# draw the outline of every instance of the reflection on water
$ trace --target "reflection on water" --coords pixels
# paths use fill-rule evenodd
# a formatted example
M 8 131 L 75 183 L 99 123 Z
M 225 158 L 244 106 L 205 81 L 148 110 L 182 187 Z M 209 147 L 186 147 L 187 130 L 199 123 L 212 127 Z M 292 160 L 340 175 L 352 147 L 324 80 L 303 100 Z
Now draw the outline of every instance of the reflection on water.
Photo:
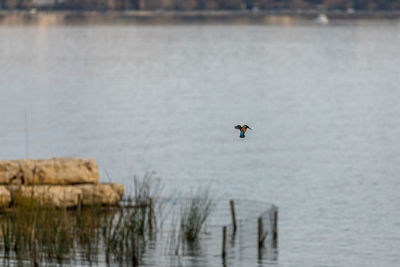
M 310 24 L 289 26 L 249 25 L 134 26 L 126 25 L 36 27 L 32 26 L 0 26 L 0 158 L 25 158 L 24 110 L 28 111 L 29 155 L 37 159 L 55 156 L 89 156 L 98 159 L 102 179 L 107 180 L 106 170 L 113 181 L 129 186 L 134 174 L 141 176 L 145 171 L 154 170 L 164 179 L 166 196 L 173 192 L 184 193 L 199 185 L 211 183 L 216 194 L 224 201 L 235 198 L 272 202 L 280 207 L 279 249 L 278 260 L 272 264 L 283 266 L 322 266 L 329 265 L 398 266 L 400 241 L 392 236 L 400 236 L 400 204 L 399 191 L 400 155 L 399 86 L 400 82 L 399 25 L 396 21 L 333 21 L 327 27 Z M 201 246 L 203 254 L 194 260 L 204 260 L 212 266 L 221 266 L 220 244 L 217 248 Z M 257 255 L 245 249 L 233 266 L 253 266 L 257 264 Z M 254 129 L 244 140 L 238 138 L 234 125 L 245 123 Z M 220 223 L 230 216 L 217 213 L 216 218 Z M 151 266 L 156 257 L 143 259 Z
M 20 207 L 10 213 L 5 213 L 0 220 L 1 228 L 1 235 L 0 239 L 1 249 L 0 253 L 3 266 L 12 266 L 19 265 L 29 262 L 42 262 L 47 265 L 66 264 L 71 265 L 92 263 L 93 264 L 103 261 L 104 256 L 107 252 L 110 253 L 102 239 L 107 237 L 101 234 L 107 227 L 106 223 L 109 217 L 120 216 L 115 211 L 103 212 L 99 208 L 85 209 L 81 212 L 61 210 L 57 210 L 50 208 L 39 209 L 30 207 Z
M 3 214 L 0 220 L 1 231 L 0 236 L 0 254 L 3 266 L 16 266 L 29 262 L 49 266 L 63 265 L 72 266 L 101 266 L 132 265 L 135 260 L 133 255 L 137 255 L 139 264 L 143 266 L 230 266 L 236 263 L 245 264 L 257 261 L 259 266 L 264 266 L 270 263 L 276 263 L 278 250 L 272 247 L 269 239 L 262 249 L 257 251 L 256 236 L 256 214 L 251 215 L 245 208 L 252 201 L 237 200 L 237 212 L 248 219 L 240 219 L 239 227 L 235 235 L 230 224 L 228 234 L 230 242 L 227 246 L 227 255 L 226 259 L 221 258 L 222 240 L 220 234 L 222 227 L 220 220 L 229 209 L 227 203 L 218 202 L 207 226 L 200 234 L 200 238 L 192 242 L 184 241 L 182 233 L 174 233 L 174 218 L 169 214 L 154 219 L 160 223 L 149 228 L 147 216 L 143 217 L 149 210 L 140 206 L 118 207 L 108 208 L 95 206 L 91 207 L 84 207 L 81 211 L 57 209 L 51 206 L 39 206 L 28 199 L 22 205 L 16 206 L 12 212 Z M 162 200 L 164 209 L 171 210 L 174 214 L 183 208 L 175 205 L 176 201 Z M 258 209 L 263 208 L 266 204 L 254 202 Z M 163 212 L 154 210 L 150 213 Z M 145 228 L 140 228 L 143 222 Z

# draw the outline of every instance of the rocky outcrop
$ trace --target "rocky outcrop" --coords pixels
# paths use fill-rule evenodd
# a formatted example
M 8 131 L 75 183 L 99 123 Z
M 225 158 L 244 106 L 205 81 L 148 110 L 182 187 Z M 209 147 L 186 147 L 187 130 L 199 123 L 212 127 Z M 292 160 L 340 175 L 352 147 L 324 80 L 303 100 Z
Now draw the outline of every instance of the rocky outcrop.
M 79 185 L 39 185 L 29 186 L 19 185 L 21 186 L 13 185 L 6 187 L 11 193 L 12 198 L 15 205 L 32 200 L 37 203 L 53 205 L 59 208 L 69 208 L 76 207 L 80 197 L 83 205 L 104 205 L 109 206 L 116 205 L 121 201 L 123 194 L 123 185 L 109 183 L 107 184 L 99 184 L 95 185 L 91 184 Z
M 118 204 L 121 200 L 123 195 L 124 189 L 122 185 L 115 184 L 109 183 L 110 184 L 87 185 L 79 185 L 75 186 L 82 191 L 82 205 L 93 205 L 97 204 L 106 205 L 114 205 Z
M 117 205 L 122 199 L 124 193 L 124 189 L 123 185 L 112 183 L 107 183 L 99 184 L 99 172 L 95 159 L 79 158 L 53 158 L 34 160 L 29 159 L 17 160 L 6 160 L 0 161 L 0 209 L 15 205 L 26 203 L 33 201 L 40 204 L 48 204 L 60 208 L 68 208 L 77 207 L 80 198 L 82 205 Z
M 4 184 L 8 185 L 12 184 L 21 185 L 41 185 L 45 184 L 50 185 L 92 184 L 98 184 L 99 180 L 99 173 L 96 161 L 94 159 L 82 158 L 54 158 L 50 159 L 43 159 L 35 160 L 31 159 L 13 160 L 6 160 L 0 161 L 0 184 Z
M 111 187 L 119 196 L 122 200 L 122 198 L 124 194 L 124 186 L 120 184 L 112 183 L 102 183 L 102 185 L 107 185 Z
M 7 190 L 5 186 L 0 186 L 0 208 L 5 208 L 9 207 L 11 200 L 11 195 L 9 191 Z
M 53 205 L 59 208 L 67 208 L 76 207 L 78 203 L 78 198 L 82 195 L 82 191 L 74 186 L 47 185 L 36 185 L 34 186 L 9 186 L 8 188 L 11 193 L 14 204 L 18 205 L 21 202 L 25 203 L 31 200 L 37 202 L 35 203 Z

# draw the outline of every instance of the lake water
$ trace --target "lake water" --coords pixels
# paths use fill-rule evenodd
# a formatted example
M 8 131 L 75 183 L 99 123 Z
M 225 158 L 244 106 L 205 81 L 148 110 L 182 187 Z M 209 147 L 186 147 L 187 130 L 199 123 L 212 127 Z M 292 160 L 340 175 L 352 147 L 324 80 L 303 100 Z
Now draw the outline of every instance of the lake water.
M 231 262 L 233 266 L 400 266 L 400 78 L 400 24 L 396 22 L 376 22 L 348 21 L 322 26 L 311 23 L 291 26 L 263 25 L 204 25 L 136 26 L 132 25 L 62 26 L 0 26 L 0 158 L 92 157 L 97 159 L 102 182 L 110 180 L 130 186 L 134 175 L 140 176 L 153 169 L 163 180 L 166 195 L 175 190 L 183 194 L 210 184 L 214 193 L 223 201 L 236 198 L 256 203 L 271 202 L 279 206 L 279 248 L 274 260 L 262 261 L 248 257 L 243 261 Z M 192 255 L 191 266 L 201 266 L 202 258 L 207 257 L 207 266 L 222 266 L 218 250 Z M 244 123 L 252 127 L 243 140 L 233 126 Z

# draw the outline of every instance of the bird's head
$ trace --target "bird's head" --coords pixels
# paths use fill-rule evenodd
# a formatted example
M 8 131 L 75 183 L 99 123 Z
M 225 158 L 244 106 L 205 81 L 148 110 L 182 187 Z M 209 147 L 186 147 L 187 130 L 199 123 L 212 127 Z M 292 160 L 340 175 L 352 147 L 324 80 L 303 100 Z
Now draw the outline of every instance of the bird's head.
M 247 125 L 243 125 L 244 128 L 247 129 L 252 129 Z

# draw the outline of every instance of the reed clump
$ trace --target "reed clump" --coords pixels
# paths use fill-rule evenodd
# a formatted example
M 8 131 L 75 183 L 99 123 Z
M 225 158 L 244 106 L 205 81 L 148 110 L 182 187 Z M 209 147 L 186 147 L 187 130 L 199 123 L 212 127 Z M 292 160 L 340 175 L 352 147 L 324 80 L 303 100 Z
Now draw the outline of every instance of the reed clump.
M 67 262 L 87 261 L 91 264 L 98 261 L 99 257 L 104 258 L 107 264 L 130 265 L 136 266 L 140 264 L 142 254 L 148 242 L 152 241 L 167 217 L 163 217 L 163 212 L 166 201 L 161 201 L 162 185 L 160 179 L 155 177 L 153 173 L 148 173 L 141 179 L 136 177 L 133 179 L 134 189 L 117 207 L 107 207 L 99 205 L 84 206 L 74 209 L 58 208 L 48 200 L 25 196 L 16 196 L 13 201 L 13 210 L 0 214 L 0 256 L 3 260 L 3 265 L 26 265 L 26 261 L 31 261 L 33 266 L 52 265 L 61 265 Z M 208 189 L 206 190 L 198 190 L 195 194 L 191 194 L 180 207 L 180 217 L 176 219 L 177 242 L 192 242 L 198 240 L 201 231 L 214 206 L 214 202 Z M 171 239 L 176 239 L 175 233 Z
M 215 201 L 211 196 L 209 187 L 206 189 L 200 189 L 189 197 L 187 201 L 183 205 L 181 212 L 180 225 L 181 236 L 188 242 L 193 242 L 197 240 L 202 229 L 207 219 L 211 213 L 215 205 Z
M 18 195 L 14 197 L 13 210 L 9 213 L 4 213 L 0 221 L 0 248 L 5 260 L 11 260 L 23 261 L 28 259 L 35 263 L 43 259 L 48 263 L 53 263 L 61 264 L 74 258 L 77 250 L 79 253 L 78 257 L 89 262 L 97 261 L 99 254 L 104 255 L 107 263 L 139 262 L 140 255 L 139 250 L 157 230 L 157 217 L 160 213 L 159 195 L 161 191 L 161 184 L 160 179 L 154 177 L 154 173 L 148 173 L 141 179 L 136 177 L 133 179 L 134 189 L 127 199 L 121 202 L 119 206 L 115 207 L 102 206 L 98 204 L 83 207 L 79 206 L 76 210 L 56 207 L 52 202 L 44 198 L 40 199 L 34 196 Z
M 45 257 L 51 261 L 61 263 L 66 257 L 74 243 L 74 229 L 71 224 L 67 209 L 58 209 L 53 205 L 46 201 L 31 197 L 21 197 L 17 196 L 15 200 L 13 211 L 7 214 L 3 214 L 0 224 L 1 233 L 1 243 L 4 244 L 3 249 L 5 257 L 12 256 L 17 259 L 30 259 L 34 252 L 34 244 L 36 244 L 35 250 L 41 251 L 34 257 Z
M 134 190 L 123 203 L 126 208 L 121 209 L 117 216 L 107 217 L 102 224 L 102 231 L 105 249 L 106 261 L 108 263 L 113 259 L 119 262 L 124 262 L 137 261 L 140 256 L 138 248 L 143 247 L 148 239 L 157 231 L 157 215 L 161 214 L 161 208 L 162 204 L 159 200 L 162 186 L 159 178 L 155 178 L 153 173 L 148 173 L 144 175 L 143 179 L 139 179 L 135 176 L 133 180 L 134 186 Z

